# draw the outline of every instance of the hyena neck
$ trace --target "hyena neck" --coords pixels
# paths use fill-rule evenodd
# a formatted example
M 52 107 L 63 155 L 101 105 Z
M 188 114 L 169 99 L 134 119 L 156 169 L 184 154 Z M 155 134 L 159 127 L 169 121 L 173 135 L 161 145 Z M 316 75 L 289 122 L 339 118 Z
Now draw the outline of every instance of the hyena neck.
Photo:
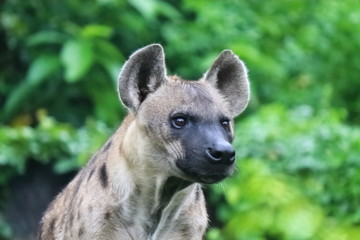
M 157 178 L 155 182 L 151 185 L 141 185 L 131 198 L 133 203 L 137 208 L 135 215 L 138 220 L 135 224 L 146 232 L 146 235 L 153 235 L 156 229 L 162 221 L 166 220 L 176 219 L 175 213 L 181 211 L 193 189 L 195 185 L 175 177 L 170 177 L 166 179 Z

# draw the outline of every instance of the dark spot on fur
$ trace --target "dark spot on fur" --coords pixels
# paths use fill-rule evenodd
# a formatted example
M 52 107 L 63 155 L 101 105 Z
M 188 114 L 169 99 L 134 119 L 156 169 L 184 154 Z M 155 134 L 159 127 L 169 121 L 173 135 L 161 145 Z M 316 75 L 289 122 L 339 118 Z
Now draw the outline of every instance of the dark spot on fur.
M 78 237 L 81 237 L 84 233 L 84 227 L 82 226 L 79 228 Z
M 201 192 L 201 188 L 199 184 L 198 184 L 195 191 L 195 197 L 196 201 L 199 201 L 200 200 Z
M 105 221 L 106 220 L 109 220 L 111 216 L 110 212 L 106 212 L 104 216 Z
M 48 232 L 54 239 L 54 234 L 55 226 L 56 218 L 54 218 L 50 221 L 49 228 L 49 232 Z
M 79 210 L 77 213 L 77 220 L 80 220 L 81 217 L 80 212 Z
M 37 234 L 36 240 L 41 240 L 43 233 L 43 221 L 41 221 L 39 225 L 38 231 Z
M 88 209 L 90 213 L 94 210 L 93 209 L 92 205 L 89 205 Z
M 82 182 L 83 174 L 80 174 L 79 178 L 76 183 L 74 193 L 72 197 L 70 205 L 74 205 L 72 204 L 75 198 L 75 197 L 77 194 L 79 190 L 80 186 Z
M 99 172 L 99 176 L 100 182 L 102 187 L 105 188 L 108 186 L 108 177 L 106 168 L 106 164 L 105 163 L 100 167 Z
M 74 204 L 77 199 L 76 198 L 78 194 L 79 189 L 84 177 L 85 173 L 83 170 L 78 177 L 77 181 L 76 179 L 75 187 L 74 191 L 71 197 L 70 203 L 66 205 L 70 206 L 70 209 L 69 207 L 68 211 L 62 220 L 63 222 L 65 217 L 65 216 L 70 220 L 72 221 L 73 220 L 73 216 L 72 214 L 74 210 Z M 71 224 L 72 226 L 72 223 Z
M 69 223 L 70 229 L 73 224 L 74 215 L 71 213 L 70 214 L 69 219 Z
M 198 232 L 203 232 L 204 231 L 204 227 L 202 226 L 198 226 L 197 228 Z
M 94 168 L 92 169 L 91 170 L 88 177 L 88 182 L 92 176 L 94 172 Z
M 141 194 L 141 190 L 139 186 L 137 185 L 135 185 L 135 191 L 134 189 L 135 195 L 139 196 Z
M 145 231 L 147 234 L 151 234 L 152 230 L 153 232 L 153 226 L 152 228 L 153 223 L 151 221 L 145 222 L 145 227 L 144 225 Z
M 97 154 L 98 156 L 97 152 L 96 154 L 92 156 L 88 162 L 89 162 L 89 165 L 93 165 L 95 162 L 97 158 Z
M 190 226 L 182 224 L 179 229 L 179 231 L 180 231 L 183 238 L 187 239 L 191 236 L 189 234 L 193 228 Z
M 104 152 L 108 151 L 111 145 L 112 145 L 112 141 L 108 141 L 104 146 L 103 148 L 103 152 Z

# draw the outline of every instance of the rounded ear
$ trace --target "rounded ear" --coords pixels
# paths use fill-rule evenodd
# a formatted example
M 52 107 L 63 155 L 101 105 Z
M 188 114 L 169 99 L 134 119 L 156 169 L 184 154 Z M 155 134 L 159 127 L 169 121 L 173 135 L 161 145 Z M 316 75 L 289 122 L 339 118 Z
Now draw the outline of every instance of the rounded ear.
M 118 82 L 120 98 L 124 105 L 134 112 L 136 112 L 140 105 L 146 98 L 149 93 L 153 92 L 163 83 L 166 78 L 165 58 L 162 46 L 158 44 L 153 44 L 140 49 L 133 53 L 123 67 L 120 74 Z
M 247 74 L 247 70 L 244 63 L 230 50 L 224 50 L 215 61 L 210 69 L 206 73 L 204 78 L 216 88 L 219 90 L 220 94 L 224 97 L 228 104 L 228 109 L 232 115 L 234 117 L 241 113 L 246 107 L 249 101 L 250 94 L 249 83 Z

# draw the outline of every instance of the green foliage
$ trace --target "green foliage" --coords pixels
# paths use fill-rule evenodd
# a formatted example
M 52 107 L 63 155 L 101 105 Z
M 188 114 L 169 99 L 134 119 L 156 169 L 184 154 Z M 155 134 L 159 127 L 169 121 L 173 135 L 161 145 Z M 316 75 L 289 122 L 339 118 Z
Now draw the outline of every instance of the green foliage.
M 9 177 L 7 174 L 23 174 L 26 167 L 26 161 L 31 159 L 46 164 L 55 160 L 54 169 L 57 173 L 62 173 L 77 169 L 85 164 L 91 155 L 93 155 L 105 141 L 111 133 L 110 129 L 102 122 L 96 122 L 92 120 L 87 121 L 83 127 L 77 129 L 68 124 L 56 122 L 54 119 L 45 115 L 41 110 L 38 114 L 39 120 L 39 124 L 34 128 L 28 126 L 10 127 L 4 127 L 0 128 L 0 152 L 2 153 L 0 157 L 0 166 L 4 171 L 0 179 L 0 184 L 5 184 Z
M 210 209 L 216 209 L 215 227 L 208 233 L 208 239 L 288 239 L 295 240 L 312 239 L 349 240 L 359 239 L 360 212 L 358 208 L 360 196 L 360 177 L 359 166 L 360 130 L 356 125 L 360 120 L 360 102 L 358 74 L 360 70 L 360 32 L 356 30 L 360 24 L 360 2 L 356 0 L 338 1 L 308 1 L 296 0 L 288 1 L 186 0 L 180 1 L 142 0 L 95 0 L 87 4 L 79 0 L 46 0 L 32 1 L 6 0 L 1 3 L 0 22 L 1 49 L 0 98 L 0 196 L 4 196 L 10 179 L 24 173 L 30 160 L 52 165 L 55 172 L 59 174 L 81 167 L 121 121 L 124 111 L 120 106 L 116 90 L 119 71 L 127 56 L 136 49 L 150 43 L 159 42 L 165 46 L 169 71 L 190 79 L 199 78 L 222 49 L 230 48 L 247 63 L 252 87 L 251 103 L 246 115 L 237 124 L 235 145 L 237 149 L 239 174 L 219 186 L 209 188 Z M 11 238 L 11 230 L 0 212 L 0 238 Z M 0 199 L 1 207 L 6 199 Z
M 359 37 L 359 32 L 355 30 L 360 23 L 360 17 L 358 13 L 360 2 L 355 0 L 343 1 L 304 1 L 300 0 L 288 1 L 239 1 L 235 0 L 219 1 L 200 0 L 200 1 L 185 0 L 183 6 L 185 12 L 194 14 L 191 21 L 180 21 L 163 25 L 163 36 L 169 44 L 169 59 L 176 59 L 176 67 L 180 75 L 188 76 L 192 78 L 200 76 L 218 52 L 222 50 L 225 46 L 235 51 L 248 65 L 254 91 L 251 102 L 255 106 L 260 103 L 272 101 L 279 101 L 288 106 L 295 106 L 299 104 L 308 104 L 318 108 L 322 108 L 331 106 L 346 107 L 349 112 L 348 118 L 352 121 L 359 121 L 359 97 L 355 89 L 360 88 L 357 73 L 360 69 L 360 58 L 354 53 L 360 50 Z
M 225 182 L 223 188 L 216 186 L 212 188 L 215 194 L 212 199 L 219 207 L 216 212 L 218 217 L 225 225 L 222 230 L 216 229 L 209 233 L 208 239 L 314 239 L 339 239 L 339 235 L 344 239 L 360 239 L 360 229 L 354 227 L 360 223 L 358 206 L 360 197 L 359 184 L 360 159 L 357 153 L 360 149 L 360 128 L 348 127 L 342 123 L 343 113 L 338 111 L 323 111 L 315 114 L 310 106 L 302 106 L 289 111 L 280 105 L 271 105 L 263 108 L 254 115 L 240 122 L 237 130 L 235 144 L 238 155 L 238 167 L 239 173 L 233 178 Z M 221 198 L 225 192 L 225 199 Z

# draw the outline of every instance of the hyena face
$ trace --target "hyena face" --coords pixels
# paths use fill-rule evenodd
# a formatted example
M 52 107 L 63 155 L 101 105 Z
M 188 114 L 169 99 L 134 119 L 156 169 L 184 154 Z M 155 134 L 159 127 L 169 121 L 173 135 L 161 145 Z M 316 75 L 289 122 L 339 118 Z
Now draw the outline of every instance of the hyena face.
M 155 160 L 162 159 L 170 164 L 170 171 L 178 176 L 192 181 L 205 182 L 216 182 L 231 174 L 234 167 L 235 153 L 231 144 L 233 137 L 233 124 L 230 113 L 226 108 L 225 102 L 213 88 L 203 83 L 170 78 L 167 83 L 161 86 L 143 102 L 137 113 L 142 126 L 146 133 L 144 137 L 148 136 L 147 140 L 153 149 L 157 149 Z
M 249 89 L 246 70 L 242 62 L 231 51 L 227 50 L 222 53 L 202 79 L 198 81 L 186 81 L 176 77 L 168 77 L 166 74 L 163 51 L 160 45 L 150 45 L 134 53 L 125 65 L 120 76 L 119 85 L 120 96 L 122 101 L 135 115 L 138 133 L 144 147 L 139 149 L 140 155 L 153 162 L 154 166 L 165 165 L 169 176 L 175 176 L 193 182 L 211 183 L 218 182 L 233 173 L 235 158 L 235 152 L 231 144 L 234 136 L 233 129 L 233 117 L 241 113 L 247 104 L 249 96 Z

